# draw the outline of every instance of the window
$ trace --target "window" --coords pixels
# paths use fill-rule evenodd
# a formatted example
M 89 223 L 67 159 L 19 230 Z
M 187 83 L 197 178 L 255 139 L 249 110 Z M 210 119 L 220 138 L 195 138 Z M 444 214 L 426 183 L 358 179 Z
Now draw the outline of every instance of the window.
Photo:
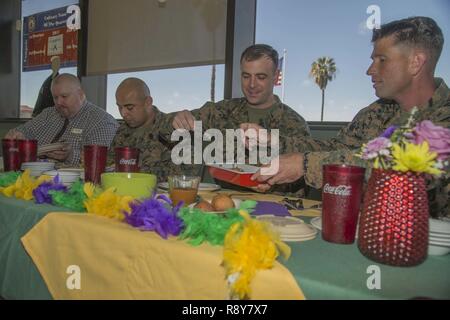
M 36 71 L 31 71 L 23 72 L 23 43 L 22 41 L 21 85 L 21 97 L 20 101 L 21 107 L 20 117 L 30 117 L 37 100 L 39 92 L 43 83 L 52 73 L 51 69 Z M 78 4 L 78 0 L 22 0 L 22 18 L 38 13 L 74 4 Z M 77 67 L 67 67 L 65 68 L 61 68 L 60 72 L 75 74 L 77 74 Z
M 440 26 L 445 36 L 450 35 L 450 4 L 444 0 L 432 0 L 428 1 L 414 0 L 391 1 L 387 0 L 370 1 L 366 0 L 356 1 L 344 1 L 322 0 L 315 1 L 299 0 L 258 0 L 257 7 L 256 43 L 266 43 L 271 45 L 282 55 L 284 48 L 287 52 L 285 74 L 284 102 L 294 109 L 309 121 L 320 120 L 322 92 L 308 75 L 313 61 L 322 56 L 329 56 L 335 59 L 337 70 L 336 78 L 327 85 L 325 92 L 324 121 L 351 121 L 358 111 L 376 99 L 370 79 L 365 73 L 371 61 L 370 57 L 372 49 L 371 40 L 372 33 L 366 26 L 366 21 L 370 15 L 366 11 L 371 4 L 377 4 L 381 11 L 381 23 L 416 15 L 433 17 Z M 447 38 L 435 75 L 450 83 L 450 45 Z M 275 88 L 275 93 L 281 97 L 281 86 Z
M 211 100 L 211 84 L 212 66 L 201 66 L 195 67 L 158 70 L 150 71 L 113 74 L 108 75 L 107 98 L 107 111 L 117 118 L 121 118 L 116 104 L 115 93 L 117 87 L 121 81 L 128 77 L 136 77 L 142 79 L 149 87 L 153 100 L 153 104 L 159 108 L 162 112 L 170 112 L 179 111 L 185 109 L 192 109 L 201 107 L 205 102 Z M 224 64 L 216 65 L 216 73 L 214 90 L 215 92 L 215 101 L 219 101 L 223 99 L 224 78 Z

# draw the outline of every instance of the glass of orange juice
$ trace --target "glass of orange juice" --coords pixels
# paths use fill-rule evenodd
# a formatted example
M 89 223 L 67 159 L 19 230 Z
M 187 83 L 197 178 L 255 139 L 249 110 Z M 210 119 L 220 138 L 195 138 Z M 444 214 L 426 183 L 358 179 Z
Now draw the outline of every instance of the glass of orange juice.
M 184 203 L 184 207 L 195 202 L 197 196 L 200 180 L 200 176 L 173 175 L 168 177 L 169 190 L 169 194 L 171 199 L 174 206 L 178 204 L 182 200 Z

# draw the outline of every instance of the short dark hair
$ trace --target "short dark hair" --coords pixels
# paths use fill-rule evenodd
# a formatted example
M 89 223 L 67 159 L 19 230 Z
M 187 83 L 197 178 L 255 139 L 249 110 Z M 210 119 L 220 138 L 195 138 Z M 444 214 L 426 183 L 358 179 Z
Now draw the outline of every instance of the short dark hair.
M 240 62 L 242 63 L 243 60 L 248 61 L 252 61 L 260 59 L 262 57 L 266 57 L 270 59 L 273 63 L 274 65 L 274 71 L 277 69 L 278 65 L 278 57 L 279 57 L 278 53 L 275 49 L 268 45 L 264 44 L 255 44 L 245 49 L 241 56 Z
M 394 35 L 397 43 L 403 43 L 409 46 L 418 47 L 427 51 L 430 55 L 433 70 L 438 61 L 443 48 L 444 40 L 443 33 L 435 21 L 428 17 L 417 16 L 395 21 L 382 25 L 380 29 L 373 29 L 372 43 L 382 38 L 389 36 Z

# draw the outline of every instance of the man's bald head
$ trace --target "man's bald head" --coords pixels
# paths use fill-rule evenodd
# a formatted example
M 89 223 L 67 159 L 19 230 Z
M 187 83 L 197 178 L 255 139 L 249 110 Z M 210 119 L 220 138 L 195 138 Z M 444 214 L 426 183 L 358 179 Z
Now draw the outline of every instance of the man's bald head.
M 145 82 L 138 78 L 135 78 L 131 77 L 122 81 L 119 85 L 116 91 L 116 96 L 118 92 L 125 92 L 136 91 L 136 92 L 141 98 L 151 97 L 150 90 L 148 87 Z
M 63 84 L 68 85 L 76 89 L 81 89 L 81 85 L 80 80 L 76 76 L 72 74 L 65 73 L 57 76 L 52 80 L 52 84 L 51 85 L 52 87 L 57 84 Z
M 83 105 L 86 99 L 85 95 L 81 87 L 81 83 L 77 77 L 71 74 L 61 74 L 54 78 L 51 85 L 51 90 L 56 108 L 59 113 L 65 118 L 71 118 L 77 114 Z
M 135 128 L 152 123 L 154 119 L 153 100 L 150 94 L 150 91 L 145 82 L 137 78 L 127 78 L 120 83 L 116 91 L 116 104 L 118 105 L 120 114 L 129 127 Z

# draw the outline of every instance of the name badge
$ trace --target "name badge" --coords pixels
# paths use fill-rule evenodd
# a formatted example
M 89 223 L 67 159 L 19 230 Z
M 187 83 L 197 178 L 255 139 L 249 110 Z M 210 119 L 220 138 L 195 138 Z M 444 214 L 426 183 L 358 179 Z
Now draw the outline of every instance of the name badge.
M 84 129 L 72 128 L 71 131 L 71 133 L 76 134 L 82 134 L 83 130 Z

